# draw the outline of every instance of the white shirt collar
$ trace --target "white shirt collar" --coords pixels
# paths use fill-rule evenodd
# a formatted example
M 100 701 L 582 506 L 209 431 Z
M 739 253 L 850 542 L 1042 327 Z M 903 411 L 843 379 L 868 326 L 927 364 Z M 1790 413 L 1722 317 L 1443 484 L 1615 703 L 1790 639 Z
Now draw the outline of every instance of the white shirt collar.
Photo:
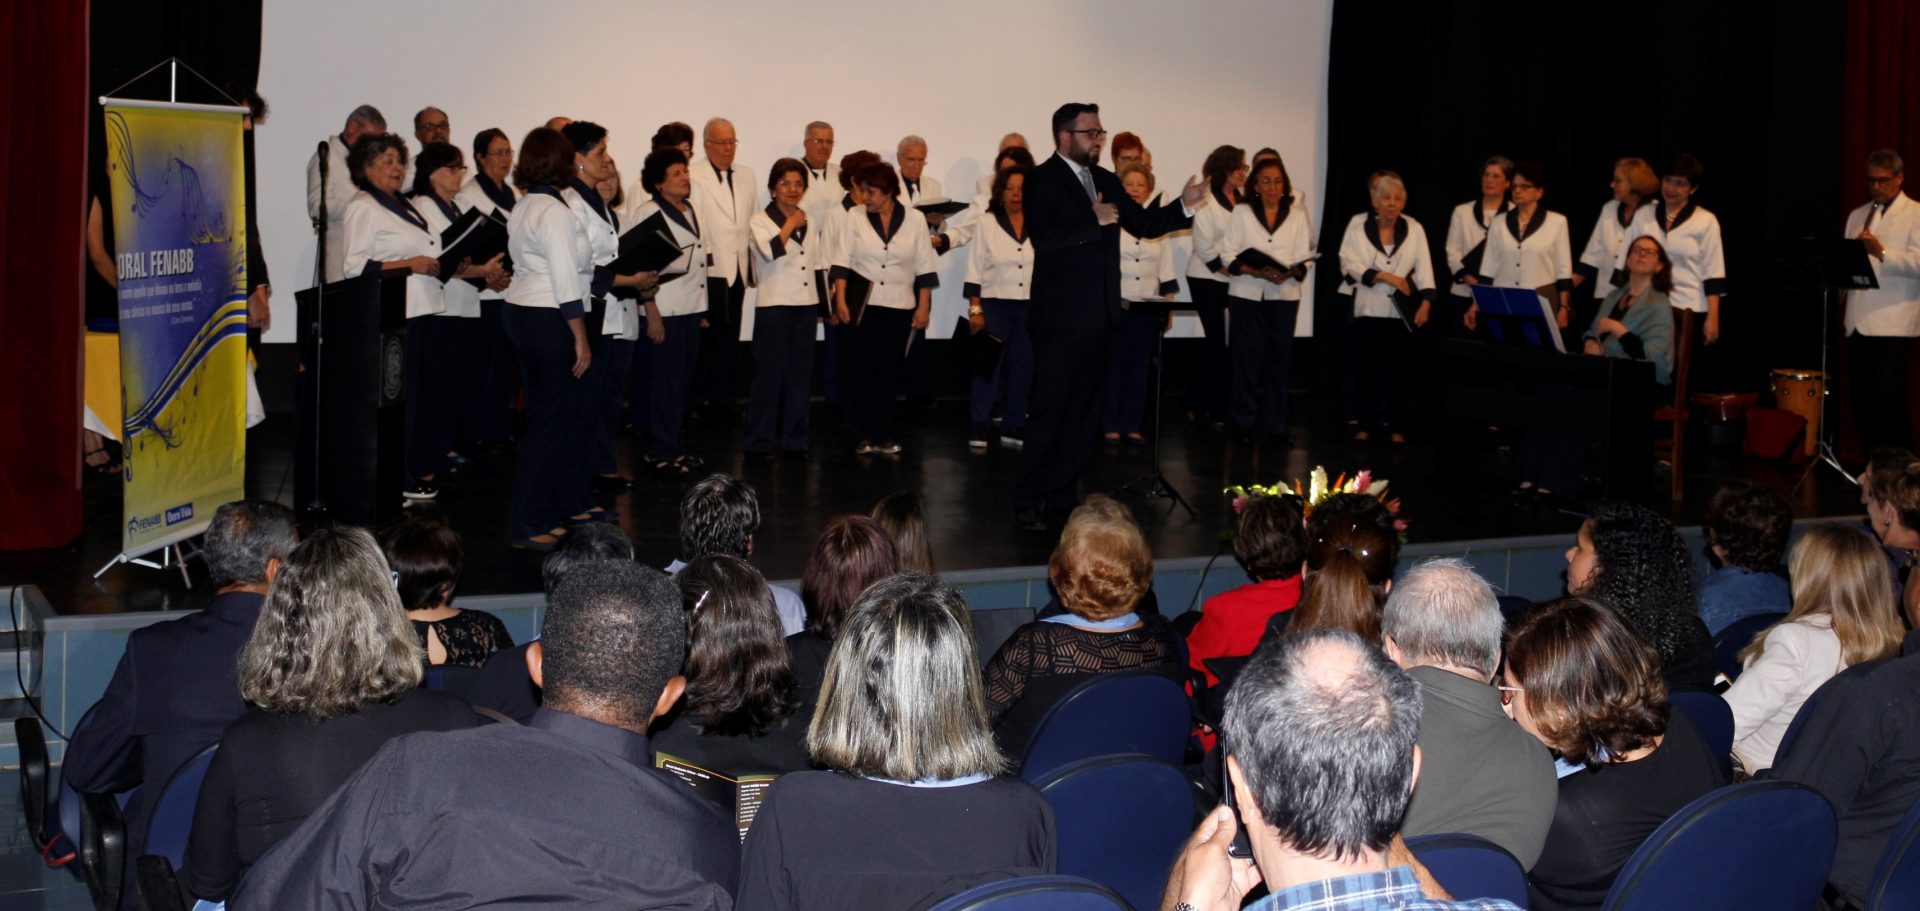
M 1055 156 L 1067 164 L 1074 172 L 1076 179 L 1089 173 L 1090 169 L 1060 154 L 1056 149 Z

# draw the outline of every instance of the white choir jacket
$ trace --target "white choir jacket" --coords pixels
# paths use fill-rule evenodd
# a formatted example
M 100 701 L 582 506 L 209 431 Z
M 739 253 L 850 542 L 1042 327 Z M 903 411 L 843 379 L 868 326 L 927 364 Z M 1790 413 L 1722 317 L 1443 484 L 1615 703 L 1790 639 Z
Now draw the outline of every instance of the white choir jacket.
M 1708 311 L 1706 297 L 1726 295 L 1726 275 L 1720 227 L 1714 214 L 1692 202 L 1682 210 L 1670 231 L 1665 228 L 1665 204 L 1664 200 L 1638 208 L 1634 215 L 1614 265 L 1617 270 L 1625 270 L 1625 255 L 1633 240 L 1641 236 L 1651 236 L 1662 243 L 1672 264 L 1673 291 L 1668 295 L 1673 307 L 1703 313 Z
M 1012 233 L 1009 219 L 1002 213 L 990 213 L 983 217 L 972 237 L 979 241 L 970 251 L 964 280 L 963 297 L 988 299 L 1025 301 L 1030 298 L 1034 256 L 1034 249 L 1030 238 L 1024 236 L 1016 238 Z
M 754 215 L 750 223 L 755 270 L 757 276 L 756 307 L 797 306 L 816 306 L 819 299 L 816 283 L 816 274 L 829 263 L 822 242 L 824 226 L 808 212 L 808 222 L 784 242 L 779 237 L 784 218 L 775 202 Z
M 758 187 L 754 171 L 735 163 L 730 177 L 731 193 L 721 183 L 709 159 L 702 158 L 688 168 L 693 184 L 691 201 L 699 215 L 701 234 L 712 260 L 706 277 L 722 279 L 731 284 L 748 274 L 750 240 L 748 226 L 754 213 L 758 210 Z
M 1622 253 L 1631 219 L 1623 216 L 1623 209 L 1618 200 L 1611 200 L 1603 206 L 1589 240 L 1576 266 L 1576 271 L 1586 276 L 1595 300 L 1603 300 L 1616 286 L 1612 279 L 1615 263 L 1623 260 Z
M 1376 278 L 1381 272 L 1406 277 L 1421 301 L 1432 301 L 1435 285 L 1428 242 L 1422 225 L 1403 213 L 1396 222 L 1394 247 L 1390 254 L 1380 242 L 1376 212 L 1354 215 L 1347 226 L 1339 252 L 1342 274 L 1353 300 L 1355 317 L 1398 318 L 1402 316 L 1391 300 L 1396 288 Z
M 1537 289 L 1549 285 L 1565 291 L 1571 286 L 1572 266 L 1568 225 L 1564 215 L 1537 206 L 1531 224 L 1520 225 L 1517 208 L 1496 219 L 1488 234 L 1480 273 L 1482 282 L 1499 287 Z M 1559 301 L 1556 296 L 1551 302 L 1557 307 Z
M 474 179 L 470 178 L 462 187 L 454 201 L 456 209 L 463 214 L 470 209 L 479 208 L 483 211 L 497 211 L 504 218 L 510 214 L 510 210 L 501 209 L 498 203 L 494 201 Z M 480 288 L 479 300 L 490 300 L 503 299 L 504 293 Z M 519 195 L 508 182 L 507 187 L 509 193 L 514 193 L 517 203 Z
M 1475 246 L 1481 245 L 1488 236 L 1488 222 L 1483 221 L 1484 212 L 1478 198 L 1456 206 L 1451 215 L 1444 249 L 1452 285 L 1451 295 L 1470 299 L 1471 293 L 1464 279 L 1474 271 L 1467 268 L 1465 258 Z M 1494 220 L 1504 215 L 1511 207 L 1510 201 L 1503 200 Z M 1485 263 L 1484 252 L 1480 262 Z
M 650 197 L 634 214 L 635 224 L 650 218 L 656 213 L 664 210 L 673 238 L 685 251 L 679 258 L 661 270 L 662 277 L 677 273 L 685 273 L 683 277 L 661 283 L 655 296 L 656 307 L 664 318 L 707 312 L 706 280 L 709 275 L 709 263 L 714 261 L 707 236 L 710 229 L 702 214 L 690 199 L 689 206 L 693 210 L 691 219 L 681 210 L 663 204 L 658 197 Z
M 932 248 L 925 217 L 916 210 L 895 204 L 891 238 L 883 239 L 874 224 L 877 217 L 858 205 L 844 213 L 832 263 L 834 278 L 843 277 L 846 272 L 856 273 L 874 283 L 866 305 L 894 309 L 915 309 L 918 303 L 917 289 L 938 287 L 938 257 Z
M 347 164 L 348 149 L 339 135 L 329 136 L 329 170 L 325 187 L 325 199 L 328 215 L 328 254 L 323 275 L 326 282 L 338 281 L 345 277 L 343 235 L 345 210 L 358 191 L 349 174 Z M 310 223 L 319 217 L 322 189 L 318 150 L 310 157 L 307 168 L 307 207 Z
M 508 220 L 509 256 L 514 262 L 514 275 L 504 297 L 512 305 L 552 309 L 573 301 L 585 309 L 592 275 L 592 245 L 584 227 L 558 192 L 541 192 L 529 192 L 517 203 Z
M 900 191 L 897 198 L 900 203 L 910 208 L 921 203 L 941 201 L 947 200 L 940 182 L 935 178 L 923 172 L 917 193 L 913 193 L 905 177 L 899 177 Z
M 1846 334 L 1858 333 L 1867 336 L 1920 336 L 1920 204 L 1903 193 L 1895 198 L 1884 213 L 1876 214 L 1870 227 L 1865 224 L 1870 203 L 1855 209 L 1847 219 L 1845 237 L 1855 238 L 1864 230 L 1870 230 L 1884 247 L 1884 259 L 1869 258 L 1880 288 L 1848 292 L 1844 321 Z
M 1285 210 L 1283 220 L 1271 230 L 1262 223 L 1257 197 L 1250 197 L 1234 209 L 1221 249 L 1223 263 L 1231 266 L 1242 251 L 1257 249 L 1285 266 L 1293 266 L 1306 259 L 1312 252 L 1313 234 L 1306 211 L 1290 202 Z M 1278 285 L 1249 274 L 1231 274 L 1228 291 L 1233 298 L 1258 301 L 1297 301 L 1301 299 L 1303 281 L 1290 278 Z
M 842 192 L 828 207 L 820 244 L 830 269 L 838 254 L 847 223 L 850 219 L 864 216 L 865 210 L 863 206 L 853 202 L 850 194 Z
M 561 192 L 570 210 L 581 223 L 589 239 L 591 254 L 589 274 L 588 299 L 583 302 L 584 309 L 590 312 L 596 306 L 591 285 L 592 274 L 599 268 L 610 265 L 618 253 L 619 232 L 615 224 L 600 216 L 592 207 L 577 187 L 570 186 Z M 608 334 L 616 334 L 621 330 L 617 329 Z M 590 189 L 596 195 L 599 191 Z
M 1228 280 L 1225 270 L 1233 252 L 1224 249 L 1225 239 L 1232 222 L 1235 207 L 1223 194 L 1210 191 L 1210 204 L 1202 206 L 1194 212 L 1191 229 L 1191 252 L 1186 265 L 1185 274 L 1189 279 Z
M 344 275 L 358 276 L 369 267 L 423 255 L 437 258 L 441 253 L 438 234 L 389 209 L 367 191 L 358 191 L 345 207 L 341 241 Z M 444 312 L 446 305 L 442 282 L 433 276 L 409 273 L 406 280 L 406 315 L 408 319 Z M 405 200 L 399 200 L 398 205 L 409 206 Z
M 1165 300 L 1179 291 L 1178 272 L 1174 263 L 1171 246 L 1162 238 L 1139 238 L 1122 228 L 1119 239 L 1120 269 L 1120 292 L 1123 300 L 1133 301 Z M 1158 205 L 1151 199 L 1148 205 Z
M 476 318 L 480 316 L 480 289 L 465 280 L 446 275 L 441 277 L 444 308 L 439 315 L 447 317 Z M 439 239 L 452 224 L 452 220 L 446 216 L 434 199 L 422 195 L 409 198 L 410 204 L 427 222 L 430 233 Z M 455 206 L 456 215 L 460 210 L 456 201 Z M 485 263 L 474 263 L 476 267 Z
M 839 183 L 840 171 L 838 165 L 830 162 L 822 173 L 818 173 L 802 159 L 802 164 L 807 170 L 808 184 L 799 206 L 806 211 L 812 231 L 826 229 L 830 209 L 837 204 L 844 192 Z

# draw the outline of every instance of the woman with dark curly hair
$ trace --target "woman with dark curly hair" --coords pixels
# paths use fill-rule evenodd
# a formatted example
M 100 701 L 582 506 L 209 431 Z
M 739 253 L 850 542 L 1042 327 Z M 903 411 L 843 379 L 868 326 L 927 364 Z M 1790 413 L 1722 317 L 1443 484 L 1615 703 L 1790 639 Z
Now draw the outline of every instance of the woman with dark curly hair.
M 1618 501 L 1601 501 L 1578 531 L 1575 545 L 1567 551 L 1567 594 L 1592 597 L 1611 605 L 1657 654 L 1663 679 L 1670 690 L 1711 690 L 1716 670 L 1711 635 L 1695 610 L 1692 560 L 1686 545 L 1669 521 L 1643 507 Z
M 1508 636 L 1506 669 L 1499 690 L 1509 714 L 1523 728 L 1560 757 L 1559 799 L 1543 850 L 1528 875 L 1530 907 L 1540 909 L 1596 908 L 1602 903 L 1619 871 L 1645 838 L 1681 807 L 1724 783 L 1715 758 L 1683 714 L 1672 713 L 1655 655 L 1613 609 L 1595 599 L 1575 596 L 1543 604 L 1524 618 Z
M 674 712 L 656 722 L 651 743 L 657 757 L 665 755 L 735 779 L 745 775 L 798 771 L 813 767 L 804 745 L 805 726 L 794 722 L 798 703 L 792 696 L 794 678 L 770 588 L 758 571 L 738 557 L 710 554 L 693 560 L 676 577 L 689 613 L 689 652 L 685 669 L 686 690 Z

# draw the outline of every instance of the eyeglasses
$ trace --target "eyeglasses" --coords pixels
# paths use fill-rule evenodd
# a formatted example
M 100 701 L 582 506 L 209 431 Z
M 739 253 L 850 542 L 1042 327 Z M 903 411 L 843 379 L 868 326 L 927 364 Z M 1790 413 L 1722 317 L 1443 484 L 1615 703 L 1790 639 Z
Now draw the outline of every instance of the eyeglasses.
M 1511 184 L 1512 191 L 1529 191 L 1538 189 L 1538 187 L 1530 183 L 1516 181 Z
M 1652 248 L 1635 246 L 1629 250 L 1629 255 L 1653 257 L 1658 257 L 1659 250 Z
M 834 138 L 811 138 L 805 140 L 805 144 L 810 145 L 818 145 L 831 146 L 835 144 Z
M 1501 685 L 1494 685 L 1500 694 L 1500 701 L 1503 706 L 1511 705 L 1515 694 L 1525 692 L 1524 688 Z
M 738 145 L 738 140 L 705 140 L 706 144 L 730 148 Z
M 1087 135 L 1094 139 L 1101 139 L 1107 136 L 1108 132 L 1103 129 L 1084 129 L 1080 130 L 1064 130 L 1070 134 L 1076 134 Z

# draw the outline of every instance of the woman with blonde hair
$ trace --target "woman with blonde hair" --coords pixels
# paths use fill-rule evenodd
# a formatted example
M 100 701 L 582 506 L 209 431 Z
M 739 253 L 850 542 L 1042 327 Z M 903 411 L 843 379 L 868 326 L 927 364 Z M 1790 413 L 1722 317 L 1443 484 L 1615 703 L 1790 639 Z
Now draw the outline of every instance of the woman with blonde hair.
M 1732 709 L 1735 725 L 1734 751 L 1746 769 L 1756 771 L 1771 767 L 1782 736 L 1807 698 L 1826 681 L 1848 667 L 1897 654 L 1904 631 L 1892 599 L 1888 565 L 1874 539 L 1856 528 L 1828 523 L 1805 530 L 1788 556 L 1794 607 L 1785 619 L 1757 635 L 1739 655 L 1744 670 L 1723 697 Z

